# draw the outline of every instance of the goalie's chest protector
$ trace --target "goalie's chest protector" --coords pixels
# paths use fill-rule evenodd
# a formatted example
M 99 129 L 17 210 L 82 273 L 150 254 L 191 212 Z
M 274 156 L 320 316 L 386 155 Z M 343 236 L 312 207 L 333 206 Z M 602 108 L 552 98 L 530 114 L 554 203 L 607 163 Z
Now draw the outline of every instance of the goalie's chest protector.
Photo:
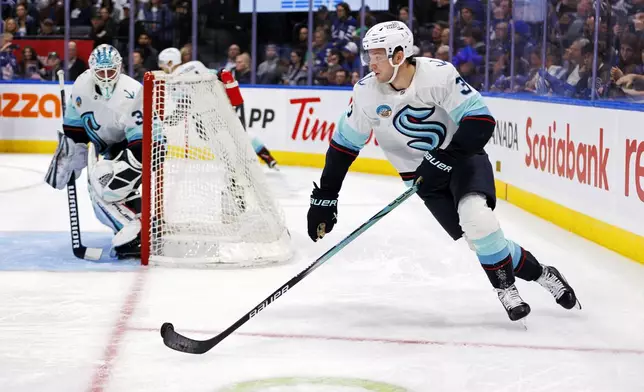
M 423 94 L 422 89 L 429 87 L 426 80 L 421 73 L 423 69 L 419 67 L 410 87 L 404 90 L 397 91 L 388 84 L 382 83 L 370 83 L 370 87 L 361 98 L 366 98 L 363 107 L 363 113 L 369 117 L 376 139 L 388 159 L 399 172 L 403 173 L 415 171 L 422 160 L 423 156 L 426 151 L 441 147 L 445 148 L 449 143 L 457 127 L 445 110 L 432 101 L 428 94 Z
M 141 85 L 125 75 L 121 75 L 110 100 L 105 100 L 96 89 L 90 73 L 86 72 L 80 76 L 74 84 L 71 100 L 75 113 L 85 129 L 90 139 L 94 144 L 99 152 L 103 152 L 110 146 L 123 141 L 127 138 L 127 131 L 134 125 L 129 122 L 142 122 L 143 118 L 139 102 L 141 98 L 139 92 Z M 135 83 L 127 83 L 131 81 Z

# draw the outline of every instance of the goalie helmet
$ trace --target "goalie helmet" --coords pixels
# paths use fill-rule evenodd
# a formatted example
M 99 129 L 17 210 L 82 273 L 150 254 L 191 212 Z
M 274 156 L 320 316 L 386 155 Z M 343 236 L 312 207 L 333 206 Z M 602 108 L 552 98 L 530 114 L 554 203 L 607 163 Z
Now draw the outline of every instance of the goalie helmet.
M 99 88 L 104 99 L 110 99 L 121 72 L 122 62 L 122 58 L 118 51 L 113 46 L 106 44 L 102 44 L 95 48 L 90 55 L 89 60 L 89 65 L 94 81 Z

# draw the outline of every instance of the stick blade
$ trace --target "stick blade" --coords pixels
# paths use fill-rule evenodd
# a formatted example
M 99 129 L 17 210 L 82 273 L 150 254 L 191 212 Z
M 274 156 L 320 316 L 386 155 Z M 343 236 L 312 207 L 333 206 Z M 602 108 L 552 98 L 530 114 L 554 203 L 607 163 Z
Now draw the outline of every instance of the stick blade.
M 215 345 L 208 341 L 200 341 L 191 339 L 175 332 L 172 324 L 167 322 L 162 325 L 160 332 L 165 345 L 170 348 L 181 352 L 193 354 L 202 354 L 210 350 Z

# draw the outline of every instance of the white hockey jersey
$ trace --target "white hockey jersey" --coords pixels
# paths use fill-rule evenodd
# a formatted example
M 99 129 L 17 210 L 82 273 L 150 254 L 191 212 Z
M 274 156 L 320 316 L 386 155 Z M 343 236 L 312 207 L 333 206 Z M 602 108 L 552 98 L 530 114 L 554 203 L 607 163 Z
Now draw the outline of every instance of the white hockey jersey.
M 414 173 L 422 160 L 424 152 L 437 148 L 447 148 L 462 119 L 469 115 L 491 115 L 479 92 L 464 81 L 452 64 L 436 59 L 417 57 L 415 74 L 409 88 L 397 92 L 389 83 L 379 83 L 372 72 L 355 84 L 350 105 L 340 119 L 332 140 L 339 145 L 354 151 L 359 151 L 366 143 L 372 130 L 380 146 L 388 159 L 400 174 Z
M 204 74 L 211 73 L 216 74 L 216 71 L 208 68 L 202 63 L 199 61 L 189 61 L 178 66 L 172 73 L 172 75 L 197 74 Z
M 143 119 L 142 106 L 142 97 L 143 89 L 140 83 L 126 75 L 120 74 L 112 96 L 109 100 L 104 99 L 95 86 L 91 70 L 87 70 L 77 78 L 73 85 L 71 96 L 67 104 L 64 116 L 64 125 L 66 129 L 84 130 L 99 154 L 104 154 L 110 146 L 125 141 L 130 143 L 137 140 L 141 140 Z

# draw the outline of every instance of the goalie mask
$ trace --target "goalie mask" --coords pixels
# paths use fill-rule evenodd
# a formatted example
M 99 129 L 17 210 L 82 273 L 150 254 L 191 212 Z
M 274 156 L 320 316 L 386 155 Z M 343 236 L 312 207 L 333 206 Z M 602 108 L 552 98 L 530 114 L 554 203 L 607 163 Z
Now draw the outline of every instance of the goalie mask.
M 112 45 L 102 44 L 93 50 L 89 58 L 89 65 L 95 83 L 100 90 L 102 96 L 106 99 L 110 99 L 117 83 L 121 72 L 122 60 L 121 56 L 117 50 Z

